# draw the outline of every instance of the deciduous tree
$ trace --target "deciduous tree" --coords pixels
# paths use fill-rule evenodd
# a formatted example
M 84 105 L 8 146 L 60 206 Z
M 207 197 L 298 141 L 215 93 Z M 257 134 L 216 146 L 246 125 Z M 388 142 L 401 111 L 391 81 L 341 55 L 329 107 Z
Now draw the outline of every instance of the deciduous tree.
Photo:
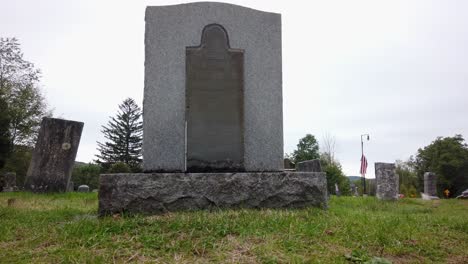
M 416 170 L 419 181 L 419 191 L 423 191 L 424 172 L 435 172 L 438 178 L 437 190 L 440 197 L 443 195 L 442 190 L 449 189 L 451 194 L 457 195 L 468 188 L 468 147 L 461 135 L 456 135 L 453 137 L 439 137 L 426 147 L 419 149 L 415 159 L 414 165 Z
M 291 154 L 295 164 L 299 162 L 308 160 L 317 159 L 320 157 L 319 152 L 319 146 L 315 136 L 311 135 L 312 134 L 307 134 L 305 137 L 301 138 L 297 146 L 297 149 Z
M 47 104 L 39 88 L 40 70 L 36 69 L 33 64 L 25 60 L 23 57 L 18 40 L 14 38 L 0 38 L 0 90 L 4 95 L 7 101 L 8 106 L 10 138 L 11 146 L 22 145 L 33 146 L 41 121 L 44 116 L 52 115 L 47 109 Z

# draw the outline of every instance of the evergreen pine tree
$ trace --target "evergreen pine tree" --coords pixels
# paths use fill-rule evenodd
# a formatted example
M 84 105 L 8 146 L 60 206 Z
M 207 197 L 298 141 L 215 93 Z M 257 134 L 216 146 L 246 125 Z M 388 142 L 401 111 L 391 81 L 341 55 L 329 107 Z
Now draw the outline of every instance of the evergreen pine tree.
M 137 171 L 142 160 L 141 147 L 142 149 L 142 136 L 143 132 L 141 119 L 142 113 L 140 108 L 133 99 L 127 98 L 119 106 L 119 110 L 116 117 L 112 117 L 106 126 L 102 126 L 102 132 L 107 140 L 108 141 L 103 143 L 98 142 L 98 150 L 100 153 L 95 156 L 99 159 L 96 161 L 105 168 L 108 168 L 115 163 L 120 162 L 127 164 L 133 171 Z

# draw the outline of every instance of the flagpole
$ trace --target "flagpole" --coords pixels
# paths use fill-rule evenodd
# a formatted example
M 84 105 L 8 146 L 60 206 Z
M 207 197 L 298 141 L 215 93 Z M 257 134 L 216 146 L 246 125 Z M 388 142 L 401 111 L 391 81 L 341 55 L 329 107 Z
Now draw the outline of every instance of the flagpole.
M 367 140 L 369 140 L 369 134 L 365 134 L 361 135 L 361 165 L 363 161 L 362 160 L 364 156 L 363 151 L 363 136 L 367 136 Z M 360 174 L 362 175 L 363 194 L 364 197 L 366 194 L 366 188 L 365 173 Z

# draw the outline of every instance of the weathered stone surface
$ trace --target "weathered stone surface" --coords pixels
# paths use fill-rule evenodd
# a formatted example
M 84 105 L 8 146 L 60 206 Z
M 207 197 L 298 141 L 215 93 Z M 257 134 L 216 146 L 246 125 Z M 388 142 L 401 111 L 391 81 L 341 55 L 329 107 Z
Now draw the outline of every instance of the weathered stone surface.
M 394 200 L 398 199 L 399 193 L 399 178 L 396 172 L 395 163 L 375 163 L 376 188 L 376 195 L 378 199 L 385 200 Z
M 230 49 L 227 31 L 219 24 L 210 24 L 204 28 L 199 46 L 186 48 L 186 89 L 187 150 L 187 172 L 244 171 L 244 133 L 243 108 L 244 104 L 243 89 L 243 75 L 244 55 L 242 50 Z
M 327 187 L 325 173 L 301 172 L 273 172 L 251 173 L 153 173 L 131 174 L 104 174 L 100 176 L 99 199 L 99 214 L 103 215 L 122 212 L 156 214 L 171 211 L 222 208 L 291 208 L 311 206 L 327 208 Z
M 80 185 L 77 190 L 79 192 L 90 192 L 90 189 L 88 185 Z
M 437 196 L 437 177 L 435 173 L 431 172 L 425 172 L 424 175 L 424 192 L 426 195 L 433 196 Z
M 355 196 L 359 196 L 358 189 L 358 188 L 354 183 L 350 183 L 350 187 L 352 195 Z
M 322 172 L 321 164 L 319 159 L 315 159 L 313 160 L 309 160 L 301 162 L 298 162 L 296 165 L 296 171 L 318 172 Z
M 468 189 L 464 191 L 463 191 L 460 195 L 455 198 L 459 199 L 468 199 Z
M 16 187 L 16 173 L 14 172 L 7 172 L 5 173 L 4 174 L 4 181 L 3 192 L 11 192 L 15 191 Z
M 284 161 L 284 169 L 294 170 L 295 169 L 295 165 L 294 164 L 289 158 L 285 158 Z
M 244 167 L 246 171 L 281 171 L 283 167 L 282 59 L 281 54 L 281 15 L 224 3 L 208 2 L 199 2 L 179 5 L 147 7 L 145 19 L 146 23 L 145 38 L 145 84 L 143 110 L 144 127 L 143 154 L 144 172 L 183 172 L 186 168 L 185 146 L 186 136 L 186 47 L 199 45 L 203 29 L 210 24 L 217 23 L 225 28 L 229 36 L 229 43 L 231 47 L 244 50 L 244 88 L 243 92 L 244 104 L 244 132 L 243 143 Z
M 73 192 L 74 190 L 74 182 L 70 180 L 67 187 L 67 192 Z
M 66 192 L 75 160 L 84 123 L 80 122 L 51 118 L 43 118 L 37 140 L 25 181 L 24 189 L 36 192 Z

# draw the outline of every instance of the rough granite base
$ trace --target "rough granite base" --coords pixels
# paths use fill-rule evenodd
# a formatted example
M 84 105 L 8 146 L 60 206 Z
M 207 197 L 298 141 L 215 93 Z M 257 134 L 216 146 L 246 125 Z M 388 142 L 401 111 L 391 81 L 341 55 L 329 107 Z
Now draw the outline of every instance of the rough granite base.
M 245 172 L 241 173 L 170 173 L 104 174 L 100 176 L 99 199 L 99 215 L 103 216 L 116 213 L 125 213 L 160 214 L 165 212 L 225 208 L 291 208 L 314 207 L 327 208 L 328 202 L 326 175 L 322 172 Z

